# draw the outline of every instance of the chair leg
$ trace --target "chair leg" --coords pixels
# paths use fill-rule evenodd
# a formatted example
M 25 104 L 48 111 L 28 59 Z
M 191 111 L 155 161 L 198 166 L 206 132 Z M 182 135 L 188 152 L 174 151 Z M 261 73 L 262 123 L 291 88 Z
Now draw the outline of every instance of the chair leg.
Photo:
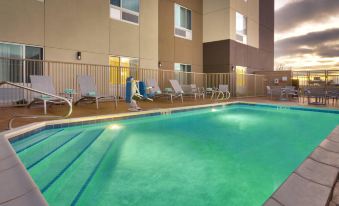
M 45 100 L 43 100 L 44 109 L 44 113 L 46 116 L 47 112 L 47 101 Z
M 27 106 L 29 108 L 34 104 L 37 102 L 34 100 L 30 102 Z
M 81 98 L 73 104 L 76 106 L 79 102 L 80 102 L 84 100 L 85 99 L 87 98 Z
M 183 104 L 183 95 L 181 93 L 180 98 L 181 96 L 181 101 Z
M 117 100 L 118 102 L 116 95 L 115 97 L 114 95 L 113 100 L 115 104 L 115 110 L 117 107 Z
M 171 93 L 170 98 L 170 100 L 173 105 L 173 95 Z
M 99 109 L 99 100 L 100 99 L 96 98 L 96 108 Z

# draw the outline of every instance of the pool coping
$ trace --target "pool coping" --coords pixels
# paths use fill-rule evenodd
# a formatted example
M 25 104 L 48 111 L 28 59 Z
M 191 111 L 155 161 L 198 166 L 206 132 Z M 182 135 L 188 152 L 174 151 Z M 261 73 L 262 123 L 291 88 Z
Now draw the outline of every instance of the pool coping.
M 6 205 L 47 206 L 48 204 L 39 189 L 18 157 L 11 145 L 9 141 L 14 141 L 41 131 L 45 129 L 67 127 L 72 126 L 92 124 L 125 119 L 168 114 L 229 105 L 248 105 L 297 110 L 303 110 L 321 112 L 329 112 L 339 114 L 339 110 L 327 109 L 322 109 L 310 107 L 288 106 L 276 104 L 265 104 L 253 102 L 235 101 L 233 102 L 228 102 L 191 106 L 173 108 L 157 109 L 132 113 L 131 112 L 125 113 L 94 116 L 39 122 L 30 124 L 0 133 L 0 206 Z M 271 196 L 264 205 L 269 206 L 280 205 L 284 206 L 291 205 L 319 205 L 317 199 L 326 200 L 325 206 L 329 203 L 333 188 L 338 176 L 339 168 L 339 125 L 332 132 L 303 162 Z M 315 167 L 313 170 L 317 171 L 321 168 L 326 168 L 326 173 L 322 174 L 334 181 L 329 193 L 328 191 L 321 193 L 319 188 L 326 187 L 330 188 L 327 181 L 325 185 L 323 179 L 319 180 L 319 174 L 313 171 L 309 167 L 312 162 Z M 302 193 L 293 191 L 298 187 L 304 188 L 305 184 L 310 185 L 310 190 L 315 188 L 316 193 L 311 193 L 307 190 Z M 308 201 L 300 202 L 300 198 L 302 200 L 306 199 Z M 6 184 L 6 187 L 1 186 Z

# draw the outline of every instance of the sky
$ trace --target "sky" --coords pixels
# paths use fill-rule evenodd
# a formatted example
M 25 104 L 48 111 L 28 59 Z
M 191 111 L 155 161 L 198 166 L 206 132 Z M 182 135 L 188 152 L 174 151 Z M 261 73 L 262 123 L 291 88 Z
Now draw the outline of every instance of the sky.
M 294 70 L 309 69 L 339 69 L 339 0 L 275 0 L 275 65 L 276 69 L 281 67 Z

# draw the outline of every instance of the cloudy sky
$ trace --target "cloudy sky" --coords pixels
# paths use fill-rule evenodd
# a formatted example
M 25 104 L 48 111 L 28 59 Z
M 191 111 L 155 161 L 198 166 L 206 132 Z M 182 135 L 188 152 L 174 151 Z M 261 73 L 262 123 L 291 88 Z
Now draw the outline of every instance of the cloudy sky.
M 275 61 L 276 67 L 283 65 L 294 69 L 339 69 L 339 0 L 275 0 Z

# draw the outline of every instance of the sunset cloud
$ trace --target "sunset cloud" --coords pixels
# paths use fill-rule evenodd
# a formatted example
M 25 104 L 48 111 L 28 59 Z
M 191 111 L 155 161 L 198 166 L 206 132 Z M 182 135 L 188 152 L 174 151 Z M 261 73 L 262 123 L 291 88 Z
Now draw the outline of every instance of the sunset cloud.
M 275 31 L 275 61 L 276 65 L 284 65 L 289 68 L 296 69 L 313 68 L 324 69 L 339 69 L 339 0 L 276 0 Z
M 312 32 L 305 35 L 298 36 L 284 39 L 280 40 L 275 43 L 276 48 L 275 53 L 277 57 L 289 55 L 302 54 L 316 54 L 320 56 L 327 57 L 334 57 L 338 56 L 339 52 L 337 42 L 339 42 L 339 28 L 336 28 L 318 32 Z
M 301 1 L 294 1 L 287 4 L 278 10 L 276 11 L 275 26 L 277 32 L 281 32 L 289 30 L 301 25 L 305 23 L 311 23 L 320 22 L 332 17 L 338 15 L 339 8 L 339 4 L 338 0 L 305 0 Z

